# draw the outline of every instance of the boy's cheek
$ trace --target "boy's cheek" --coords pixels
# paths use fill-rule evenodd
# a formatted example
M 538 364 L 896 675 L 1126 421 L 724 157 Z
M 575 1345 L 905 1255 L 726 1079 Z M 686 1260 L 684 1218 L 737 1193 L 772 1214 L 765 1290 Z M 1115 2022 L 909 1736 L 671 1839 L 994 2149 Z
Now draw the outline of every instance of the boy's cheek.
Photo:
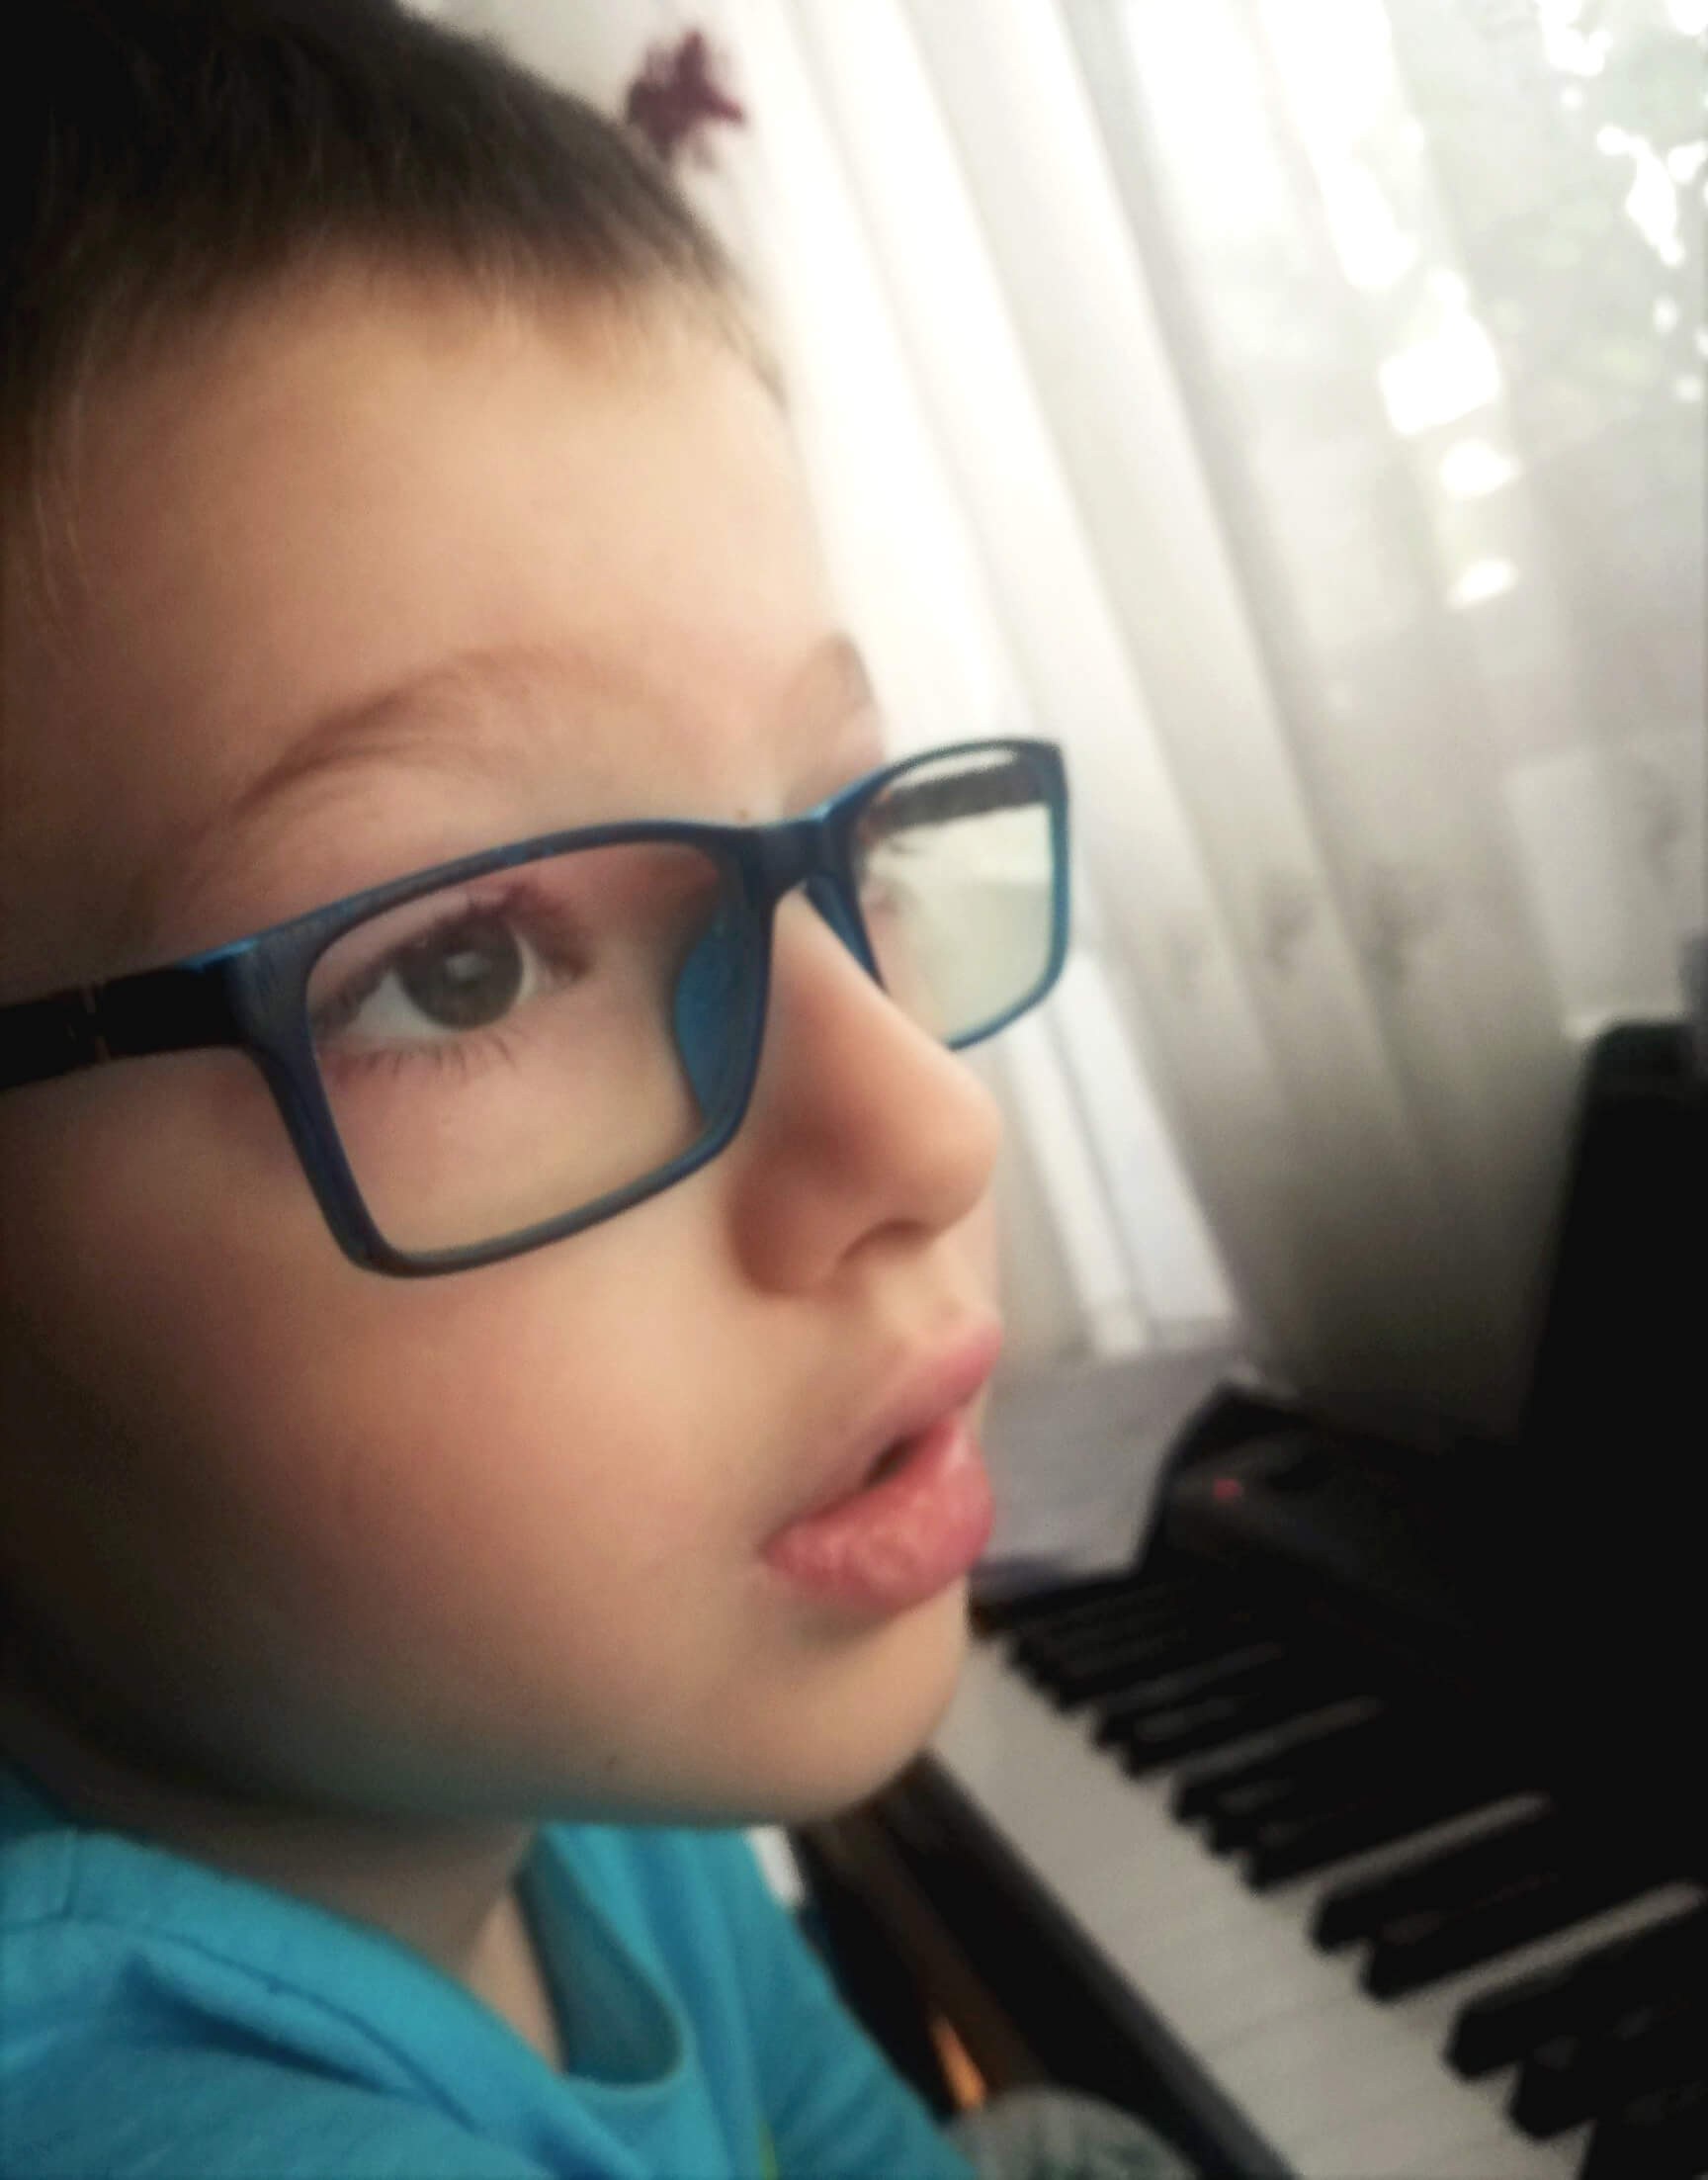
M 0 1295 L 11 1336 L 37 1358 L 37 1376 L 79 1388 L 84 1417 L 105 1413 L 139 1447 L 159 1479 L 177 1461 L 212 1500 L 307 1489 L 321 1466 L 365 1448 L 376 1476 L 418 1495 L 435 1487 L 435 1461 L 456 1450 L 499 1481 L 507 1450 L 524 1462 L 569 1446 L 577 1401 L 625 1372 L 625 1329 L 601 1279 L 577 1294 L 554 1251 L 481 1272 L 422 1282 L 392 1280 L 354 1267 L 336 1251 L 274 1113 L 239 1111 L 234 1151 L 229 1130 L 186 1121 L 163 1082 L 176 1063 L 163 1060 L 157 1096 L 135 1070 L 126 1105 L 73 1085 L 59 1109 L 25 1095 L 0 1126 L 0 1191 L 9 1208 L 0 1250 Z M 414 1459 L 413 1478 L 388 1475 L 393 1463 Z M 202 1082 L 204 1118 L 218 1091 Z M 271 1474 L 295 1459 L 301 1475 Z M 231 1102 L 246 1105 L 240 1079 Z
M 12 1444 L 37 1447 L 43 1491 L 64 1501 L 60 1551 L 75 1551 L 82 1508 L 115 1506 L 117 1476 L 128 1505 L 109 1549 L 139 1567 L 153 1539 L 162 1562 L 207 1562 L 288 1617 L 319 1606 L 322 1621 L 403 1622 L 434 1594 L 462 1581 L 476 1612 L 517 1578 L 542 1580 L 593 1546 L 635 1575 L 736 1547 L 769 1485 L 752 1471 L 759 1409 L 699 1225 L 670 1205 L 472 1274 L 404 1282 L 358 1269 L 338 1254 L 271 1112 L 244 1161 L 219 1154 L 220 1130 L 199 1131 L 136 1075 L 124 1122 L 93 1093 L 73 1097 L 63 1121 L 18 1109 L 0 1125 L 0 1190 L 11 1209 L 0 1254 L 0 1301 L 12 1344 L 34 1359 L 1 1366 Z
M 403 1282 L 357 1269 L 336 1251 L 262 1084 L 239 1056 L 196 1054 L 20 1095 L 0 1115 L 0 1310 L 14 1353 L 0 1356 L 0 1425 L 11 1447 L 0 1495 L 20 1580 L 45 1577 L 56 1608 L 145 1704 L 177 1687 L 211 1738 L 249 1729 L 262 1690 L 307 1778 L 319 1735 L 358 1768 L 393 1712 L 418 1719 L 421 1770 L 506 1721 L 516 1749 L 597 1739 L 651 1703 L 650 1762 L 708 1762 L 694 1720 L 733 1713 L 793 1657 L 788 1631 L 752 1602 L 752 1554 L 817 1426 L 788 1406 L 811 1380 L 813 1354 L 780 1352 L 721 1245 L 716 1172 L 576 1240 L 466 1275 Z M 849 1780 L 928 1723 L 954 1664 L 947 1604 L 931 1642 L 897 1631 L 882 1671 L 862 1661 L 825 1715 L 830 1742 L 799 1772 L 809 1793 L 842 1794 L 835 1751 L 852 1732 Z M 995 1287 L 995 1220 L 987 1200 L 939 1242 L 943 1287 L 963 1303 Z M 752 1703 L 745 1754 L 783 1774 Z M 817 1664 L 805 1677 L 801 1713 L 822 1714 Z
M 686 1666 L 637 1613 L 637 1600 L 665 1597 L 714 1635 L 727 1607 L 716 1538 L 730 1495 L 711 1445 L 702 1472 L 648 1473 L 645 1417 L 623 1413 L 563 1368 L 575 1333 L 562 1328 L 555 1380 L 532 1385 L 481 1371 L 482 1352 L 504 1361 L 503 1324 L 480 1314 L 401 1352 L 382 1305 L 423 1290 L 376 1280 L 379 1301 L 340 1316 L 307 1296 L 267 1292 L 268 1281 L 189 1262 L 146 1267 L 118 1252 L 82 1295 L 83 1315 L 48 1365 L 15 1352 L 0 1369 L 0 1422 L 15 1452 L 0 1490 L 12 1580 L 28 1589 L 32 1613 L 120 1702 L 248 1769 L 279 1762 L 305 1781 L 459 1771 L 458 1750 L 552 1748 L 596 1737 L 612 1699 L 646 1668 L 683 1678 Z

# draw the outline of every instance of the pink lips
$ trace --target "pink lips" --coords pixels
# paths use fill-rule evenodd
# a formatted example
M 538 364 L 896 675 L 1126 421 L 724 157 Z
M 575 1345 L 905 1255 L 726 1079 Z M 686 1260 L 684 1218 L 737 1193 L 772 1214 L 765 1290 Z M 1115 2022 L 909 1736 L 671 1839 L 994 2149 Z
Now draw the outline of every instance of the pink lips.
M 761 1554 L 771 1569 L 817 1595 L 867 1610 L 892 1613 L 925 1601 L 967 1572 L 986 1543 L 994 1516 L 990 1488 L 976 1436 L 963 1411 L 982 1388 L 994 1364 L 1001 1334 L 991 1327 L 916 1371 L 876 1420 L 838 1472 L 845 1480 L 773 1534 Z

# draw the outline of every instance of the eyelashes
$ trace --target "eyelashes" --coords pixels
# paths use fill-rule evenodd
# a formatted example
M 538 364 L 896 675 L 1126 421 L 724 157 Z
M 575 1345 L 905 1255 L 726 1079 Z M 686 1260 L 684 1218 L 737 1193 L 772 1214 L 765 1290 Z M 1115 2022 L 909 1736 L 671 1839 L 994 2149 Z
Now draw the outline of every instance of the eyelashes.
M 310 1003 L 310 1025 L 317 1044 L 340 1055 L 402 1058 L 415 1051 L 445 1052 L 467 1046 L 470 1035 L 487 1033 L 541 997 L 579 982 L 589 973 L 589 948 L 578 918 L 537 882 L 513 880 L 501 888 L 468 892 L 434 905 L 432 915 L 345 972 L 326 995 Z

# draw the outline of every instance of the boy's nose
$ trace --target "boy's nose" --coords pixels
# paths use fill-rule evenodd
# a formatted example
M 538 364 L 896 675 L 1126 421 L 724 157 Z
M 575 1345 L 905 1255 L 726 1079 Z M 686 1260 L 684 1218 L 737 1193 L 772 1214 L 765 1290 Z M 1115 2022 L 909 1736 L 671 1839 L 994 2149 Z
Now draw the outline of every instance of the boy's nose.
M 763 1285 L 805 1291 L 827 1281 L 874 1238 L 929 1240 L 960 1222 L 978 1206 L 990 1184 L 1001 1125 L 994 1100 L 967 1065 L 901 1011 L 804 894 L 794 894 L 777 911 L 765 1043 L 749 1113 L 732 1148 L 737 1247 L 748 1273 Z

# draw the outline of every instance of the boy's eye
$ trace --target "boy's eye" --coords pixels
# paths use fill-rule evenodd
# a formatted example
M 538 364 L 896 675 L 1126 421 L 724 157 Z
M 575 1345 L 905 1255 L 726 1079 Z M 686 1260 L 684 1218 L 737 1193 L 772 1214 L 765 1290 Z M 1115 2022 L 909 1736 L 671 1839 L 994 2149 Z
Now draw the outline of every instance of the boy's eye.
M 555 945 L 546 951 L 526 935 L 508 907 L 467 905 L 424 932 L 381 955 L 317 1003 L 312 1015 L 316 1040 L 323 1046 L 335 1039 L 344 1045 L 397 1047 L 446 1040 L 493 1026 L 546 991 L 574 980 L 580 969 Z
M 521 992 L 528 965 L 519 938 L 499 916 L 478 913 L 460 925 L 446 927 L 401 950 L 391 969 L 403 994 L 434 1025 L 456 1030 L 485 1026 L 505 1014 Z
M 568 1214 L 683 1156 L 729 1093 L 730 1068 L 750 1037 L 756 999 L 728 872 L 697 848 L 645 839 L 567 851 L 416 896 L 345 929 L 315 962 L 305 1000 L 321 1088 L 351 1176 L 370 1217 L 400 1248 L 463 1248 Z

